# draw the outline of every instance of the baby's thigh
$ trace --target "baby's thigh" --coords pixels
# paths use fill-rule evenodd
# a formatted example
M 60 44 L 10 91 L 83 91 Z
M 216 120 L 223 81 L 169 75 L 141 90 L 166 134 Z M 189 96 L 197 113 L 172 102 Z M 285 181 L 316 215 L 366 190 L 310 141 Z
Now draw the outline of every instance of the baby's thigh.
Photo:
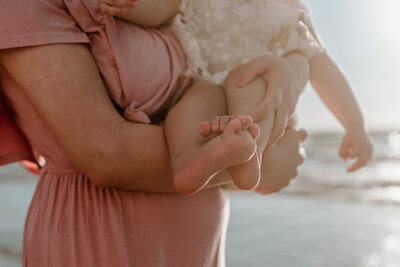
M 211 83 L 205 81 L 201 81 L 195 83 L 185 92 L 180 100 L 176 104 L 169 113 L 167 119 L 168 124 L 175 121 L 178 117 L 180 122 L 184 121 L 190 124 L 194 122 L 199 122 L 205 120 L 210 120 L 214 116 L 218 116 L 226 114 L 226 107 L 225 94 L 221 88 Z
M 239 79 L 242 74 L 239 70 L 233 69 L 228 75 L 226 79 L 224 88 L 227 101 L 228 105 L 228 114 L 248 114 L 264 99 L 267 89 L 267 84 L 262 76 L 258 76 L 244 86 L 240 87 L 237 84 Z

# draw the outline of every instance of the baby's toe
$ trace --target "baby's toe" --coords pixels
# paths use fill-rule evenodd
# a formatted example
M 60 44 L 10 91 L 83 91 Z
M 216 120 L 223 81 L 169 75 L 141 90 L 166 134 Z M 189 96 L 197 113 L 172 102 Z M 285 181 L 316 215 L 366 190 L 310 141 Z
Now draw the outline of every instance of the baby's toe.
M 241 121 L 238 119 L 232 119 L 234 120 L 230 120 L 230 121 L 226 126 L 224 132 L 225 133 L 231 134 L 235 134 L 237 131 L 241 129 Z
M 253 138 L 256 139 L 257 139 L 260 133 L 260 129 L 258 125 L 256 124 L 251 124 L 248 129 L 248 131 Z
M 210 135 L 212 133 L 211 129 L 211 125 L 210 122 L 204 121 L 205 122 L 201 122 L 198 126 L 198 132 L 201 136 L 205 137 Z
M 251 116 L 245 115 L 241 115 L 238 117 L 241 122 L 242 126 L 242 130 L 246 130 L 253 124 L 253 120 L 252 120 Z
M 214 132 L 219 132 L 220 124 L 220 118 L 222 117 L 218 116 L 214 116 L 211 121 L 211 131 Z
M 220 129 L 219 127 L 220 132 L 223 132 L 225 130 L 226 126 L 230 121 L 231 120 L 231 116 L 222 116 L 220 120 Z

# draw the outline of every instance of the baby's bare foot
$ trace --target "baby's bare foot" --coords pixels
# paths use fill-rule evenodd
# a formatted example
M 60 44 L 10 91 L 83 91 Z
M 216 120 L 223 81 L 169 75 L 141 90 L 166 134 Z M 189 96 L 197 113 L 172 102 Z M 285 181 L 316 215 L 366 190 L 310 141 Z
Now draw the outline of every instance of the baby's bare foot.
M 251 116 L 243 115 L 242 116 L 236 115 L 225 115 L 223 116 L 214 116 L 211 121 L 205 121 L 200 123 L 198 127 L 198 133 L 202 136 L 208 140 L 209 140 L 221 134 L 224 130 L 228 123 L 232 120 L 237 118 L 241 120 L 243 127 L 243 129 L 247 129 L 252 122 L 252 120 Z
M 227 170 L 231 176 L 234 182 L 237 187 L 243 190 L 250 190 L 256 187 L 260 180 L 260 159 L 256 153 L 250 160 L 244 163 L 232 166 L 227 168 Z
M 181 155 L 172 155 L 172 166 L 175 186 L 178 191 L 185 194 L 191 194 L 198 191 L 218 172 L 231 166 L 241 164 L 249 160 L 254 156 L 256 149 L 256 144 L 255 140 L 258 136 L 259 132 L 258 126 L 252 123 L 251 117 L 247 116 L 238 116 L 233 119 L 231 118 L 223 127 L 222 133 L 214 132 L 211 128 L 213 124 L 208 124 L 199 125 L 199 133 L 208 137 L 214 134 L 216 135 L 205 143 L 200 145 L 196 151 L 188 151 Z
M 199 134 L 209 140 L 217 136 L 223 132 L 230 121 L 234 119 L 239 119 L 242 123 L 242 129 L 247 130 L 254 139 L 258 138 L 259 133 L 259 129 L 257 125 L 253 123 L 251 116 L 240 116 L 234 115 L 232 116 L 217 116 L 212 119 L 211 122 L 203 122 L 199 124 L 198 130 Z M 241 189 L 245 190 L 249 190 L 253 188 L 258 184 L 260 177 L 260 163 L 258 157 L 254 155 L 249 161 L 242 164 L 232 166 L 227 169 L 236 185 Z
M 230 174 L 236 186 L 241 189 L 246 190 L 250 190 L 256 187 L 260 180 L 260 160 L 256 152 L 252 158 L 248 161 L 241 164 L 235 165 L 227 168 L 227 170 Z M 251 124 L 248 129 L 249 133 L 256 139 L 259 134 L 259 127 L 255 124 Z

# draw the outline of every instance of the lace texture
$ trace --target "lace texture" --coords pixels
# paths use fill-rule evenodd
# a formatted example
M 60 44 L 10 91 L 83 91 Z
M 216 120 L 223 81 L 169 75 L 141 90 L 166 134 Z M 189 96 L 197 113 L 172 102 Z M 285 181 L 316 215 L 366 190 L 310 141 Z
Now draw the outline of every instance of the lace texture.
M 297 51 L 301 53 L 308 59 L 314 55 L 324 51 L 323 45 L 313 31 L 308 8 L 297 0 L 182 0 L 180 11 L 171 22 L 171 27 L 174 33 L 179 40 L 187 56 L 187 65 L 186 76 L 197 79 L 204 79 L 218 85 L 222 85 L 229 71 L 237 65 L 266 54 L 271 55 L 282 56 L 290 52 Z

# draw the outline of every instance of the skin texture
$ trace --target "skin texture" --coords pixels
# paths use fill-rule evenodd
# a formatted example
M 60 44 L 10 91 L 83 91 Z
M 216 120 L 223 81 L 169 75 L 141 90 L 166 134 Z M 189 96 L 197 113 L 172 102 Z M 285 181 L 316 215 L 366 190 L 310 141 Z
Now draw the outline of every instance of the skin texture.
M 261 127 L 261 133 L 268 141 L 268 147 L 275 143 L 283 134 L 288 122 L 293 114 L 299 96 L 309 79 L 309 66 L 307 61 L 304 57 L 294 51 L 283 58 L 291 60 L 282 60 L 282 57 L 262 56 L 252 60 L 245 64 L 239 65 L 232 70 L 230 76 L 237 80 L 236 86 L 243 87 L 247 85 L 260 75 L 267 81 L 268 90 L 265 94 L 265 88 L 261 88 L 260 93 L 263 97 L 250 100 L 250 107 L 258 104 L 251 113 L 254 122 L 260 124 L 267 120 L 269 125 L 273 120 L 273 127 L 271 132 L 270 126 L 265 126 Z M 142 0 L 133 5 L 129 0 L 99 0 L 100 6 L 111 6 L 120 11 L 116 13 L 107 8 L 102 10 L 105 14 L 118 17 L 134 24 L 145 26 L 157 26 L 165 23 L 177 13 L 181 0 L 163 1 L 160 6 L 160 3 L 152 3 L 156 0 Z M 229 114 L 237 114 L 241 112 L 246 115 L 249 109 L 238 108 L 234 107 L 228 110 Z M 234 102 L 235 94 L 228 93 L 228 102 Z M 309 26 L 313 34 L 318 41 L 318 36 L 314 33 L 312 25 Z M 259 141 L 259 146 L 262 150 L 265 146 Z M 234 85 L 230 81 L 228 92 Z M 280 76 L 279 79 L 269 79 L 271 77 Z M 296 65 L 291 63 L 296 60 Z M 292 83 L 293 80 L 297 82 Z
M 127 122 L 117 113 L 110 100 L 91 53 L 85 45 L 77 44 L 57 44 L 43 46 L 4 50 L 0 52 L 0 62 L 21 87 L 75 166 L 88 176 L 97 186 L 162 193 L 176 193 L 172 180 L 168 148 L 164 136 L 164 131 L 161 126 L 140 124 Z M 295 171 L 299 163 L 297 158 L 300 139 L 290 134 L 285 142 L 281 145 L 284 156 L 271 154 L 269 158 L 284 162 L 293 171 L 289 174 L 281 172 L 273 165 L 263 168 L 266 176 L 270 172 L 279 174 L 270 178 L 267 187 L 274 191 L 294 177 Z M 232 184 L 231 179 L 226 171 L 222 171 L 212 179 L 205 188 Z M 281 78 L 278 74 L 268 77 L 272 83 Z M 304 67 L 298 62 L 292 61 L 294 67 Z M 285 69 L 276 69 L 277 73 L 285 72 Z M 290 82 L 298 82 L 294 75 Z M 252 69 L 257 69 L 250 65 L 246 65 Z M 130 142 L 133 138 L 137 142 Z M 268 164 L 266 159 L 263 164 Z
M 353 158 L 357 160 L 348 168 L 349 173 L 365 165 L 371 160 L 373 148 L 371 140 L 365 128 L 362 113 L 347 81 L 344 75 L 326 52 L 314 56 L 309 62 L 312 69 L 311 74 L 311 83 L 325 103 L 347 130 L 338 153 L 344 159 Z M 251 114 L 254 122 L 258 123 L 268 118 L 271 124 L 273 119 L 275 119 L 273 128 L 271 134 L 269 126 L 261 127 L 261 135 L 269 136 L 268 146 L 276 142 L 282 135 L 297 102 L 297 98 L 292 94 L 282 94 L 290 84 L 281 84 L 269 87 L 264 99 Z M 164 1 L 160 4 L 153 5 L 151 0 L 140 0 L 141 7 L 136 0 L 134 5 L 128 0 L 99 0 L 101 7 L 109 6 L 119 10 L 119 15 L 107 8 L 101 8 L 107 15 L 117 15 L 121 18 L 133 23 L 145 26 L 158 26 L 168 21 L 178 10 L 180 0 Z M 257 68 L 266 69 L 267 65 L 282 64 L 282 61 L 271 60 L 269 61 L 256 59 L 251 64 Z M 253 74 L 243 72 L 238 81 L 238 86 L 244 86 L 254 79 Z M 246 109 L 233 107 L 229 110 L 229 114 L 247 114 Z M 322 43 L 313 28 L 311 22 L 307 22 L 312 35 L 318 42 Z M 246 174 L 256 165 L 247 163 L 241 167 Z M 233 106 L 234 101 L 228 92 L 228 107 Z M 253 73 L 268 75 L 266 71 L 258 72 L 253 70 Z M 281 81 L 289 81 L 289 77 L 282 77 Z M 275 110 L 275 118 L 271 117 Z M 233 173 L 240 173 L 239 169 Z M 263 144 L 257 144 L 262 148 Z
M 99 0 L 101 10 L 106 14 L 113 16 L 117 16 L 122 19 L 135 24 L 138 25 L 150 27 L 156 27 L 161 25 L 165 23 L 170 19 L 178 12 L 178 8 L 181 0 L 158 1 L 158 0 L 133 1 L 131 0 Z
M 235 183 L 242 189 L 252 189 L 258 184 L 259 176 L 259 167 L 256 161 L 256 175 L 252 176 L 256 179 L 248 186 L 241 186 L 230 167 L 249 161 L 254 156 L 256 149 L 256 144 L 255 140 L 259 135 L 259 128 L 252 121 L 251 116 L 239 115 L 234 119 L 227 121 L 223 130 L 208 138 L 210 131 L 208 126 L 208 135 L 202 127 L 202 121 L 209 121 L 214 117 L 226 114 L 226 109 L 225 96 L 222 90 L 213 84 L 206 82 L 198 82 L 188 89 L 180 100 L 169 113 L 165 122 L 165 133 L 171 157 L 171 163 L 175 187 L 183 194 L 192 194 L 198 191 L 206 185 L 210 179 L 223 169 L 227 169 Z M 200 136 L 203 132 L 206 138 Z M 250 180 L 244 179 L 244 183 Z
M 264 195 L 278 192 L 283 188 L 289 185 L 291 179 L 282 179 L 276 180 L 276 177 L 296 177 L 298 173 L 297 167 L 301 165 L 305 158 L 305 151 L 300 144 L 307 138 L 307 134 L 304 130 L 300 130 L 296 127 L 289 126 L 287 127 L 284 135 L 279 139 L 277 143 L 273 146 L 265 153 L 261 167 L 262 178 L 258 186 L 253 191 Z M 284 160 L 289 154 L 292 159 L 288 161 Z
M 271 148 L 266 151 L 261 164 L 261 179 L 259 185 L 252 191 L 264 195 L 278 192 L 283 188 L 289 185 L 292 178 L 297 176 L 297 169 L 303 162 L 306 155 L 304 150 L 301 145 L 307 136 L 307 133 L 303 130 L 297 128 L 294 123 L 289 123 L 290 124 L 286 129 L 285 133 Z M 224 186 L 226 190 L 239 190 L 236 186 L 232 184 Z
M 249 114 L 264 98 L 268 90 L 268 86 L 262 77 L 258 76 L 246 85 L 240 88 L 237 86 L 236 82 L 239 77 L 240 73 L 235 70 L 230 72 L 225 81 L 225 86 L 224 86 L 228 109 L 228 114 L 232 115 L 245 114 Z M 260 134 L 256 141 L 257 148 L 254 156 L 247 162 L 240 165 L 233 166 L 229 170 L 237 186 L 243 189 L 253 189 L 258 185 L 260 178 L 260 167 L 262 155 L 265 149 L 271 133 L 274 122 L 274 114 L 271 114 L 270 116 L 264 119 L 260 120 L 256 124 L 260 130 Z
M 263 120 L 274 114 L 275 116 L 274 124 L 267 146 L 267 148 L 276 142 L 283 134 L 289 122 L 293 115 L 299 97 L 309 79 L 309 66 L 307 60 L 301 55 L 297 53 L 292 53 L 284 57 L 266 56 L 262 56 L 242 65 L 237 66 L 234 71 L 238 74 L 237 86 L 242 87 L 246 85 L 257 76 L 261 75 L 267 83 L 268 89 L 264 97 L 258 105 L 253 110 L 250 114 L 253 118 L 254 122 L 258 122 Z
M 133 8 L 137 7 L 138 1 L 136 0 L 99 0 L 100 8 L 102 12 L 111 16 L 123 16 L 125 15 L 128 8 Z
M 310 63 L 310 81 L 316 91 L 327 106 L 344 127 L 346 131 L 338 154 L 345 160 L 352 158 L 357 160 L 346 170 L 349 172 L 356 170 L 367 164 L 371 160 L 373 149 L 372 142 L 365 128 L 364 121 L 360 108 L 347 80 L 343 73 L 327 53 L 318 54 L 311 58 Z

